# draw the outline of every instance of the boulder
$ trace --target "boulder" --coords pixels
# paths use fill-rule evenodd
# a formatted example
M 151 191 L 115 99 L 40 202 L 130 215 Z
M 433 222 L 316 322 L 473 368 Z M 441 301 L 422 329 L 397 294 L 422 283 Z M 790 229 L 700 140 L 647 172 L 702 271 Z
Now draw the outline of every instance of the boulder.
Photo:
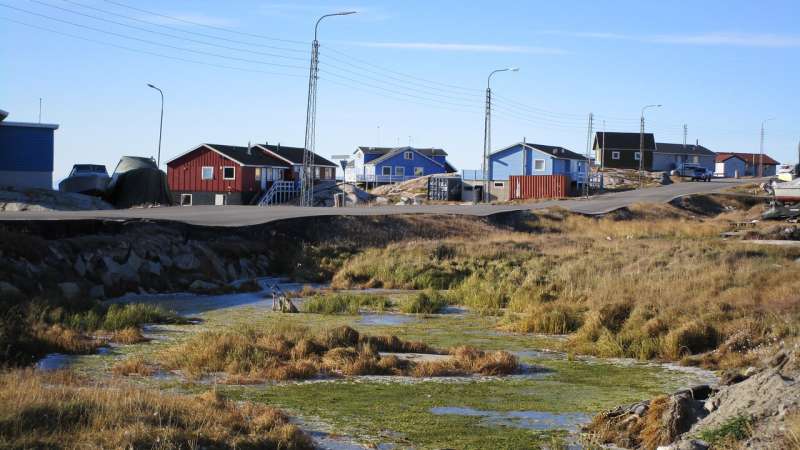
M 76 272 L 80 277 L 84 277 L 85 276 L 87 272 L 87 268 L 86 264 L 82 255 L 78 255 L 74 264 L 73 267 Z
M 88 294 L 90 298 L 95 299 L 101 299 L 105 298 L 105 289 L 103 285 L 96 285 L 92 287 L 91 287 Z
M 58 284 L 58 286 L 64 298 L 71 300 L 77 298 L 81 293 L 81 288 L 77 283 L 73 282 L 63 282 Z
M 196 280 L 189 285 L 189 291 L 196 293 L 207 293 L 213 291 L 220 289 L 218 285 L 214 283 L 201 280 Z
M 192 253 L 190 251 L 183 253 L 177 255 L 174 259 L 174 263 L 177 268 L 184 271 L 192 271 L 198 269 L 200 265 L 199 259 Z
M 15 299 L 20 298 L 24 295 L 17 287 L 5 281 L 0 281 L 0 297 L 7 298 L 11 298 Z

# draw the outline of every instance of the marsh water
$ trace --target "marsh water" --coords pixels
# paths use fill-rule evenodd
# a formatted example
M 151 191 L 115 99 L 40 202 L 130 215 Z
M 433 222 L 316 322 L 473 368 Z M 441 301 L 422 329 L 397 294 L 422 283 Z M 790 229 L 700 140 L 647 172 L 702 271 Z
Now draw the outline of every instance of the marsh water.
M 507 350 L 518 356 L 523 367 L 519 374 L 505 377 L 474 376 L 413 379 L 408 377 L 370 376 L 291 382 L 275 382 L 256 385 L 216 385 L 218 390 L 232 399 L 262 402 L 285 409 L 310 434 L 321 448 L 338 449 L 371 448 L 580 448 L 580 429 L 597 411 L 702 383 L 715 383 L 714 374 L 701 370 L 622 359 L 571 358 L 561 351 L 565 338 L 561 336 L 528 335 L 497 332 L 500 318 L 478 315 L 463 309 L 449 308 L 444 314 L 410 315 L 388 312 L 353 315 L 286 314 L 272 312 L 272 297 L 263 292 L 212 296 L 181 294 L 125 297 L 120 302 L 155 303 L 189 317 L 197 318 L 199 323 L 191 325 L 151 325 L 144 328 L 148 343 L 104 348 L 99 354 L 78 356 L 51 355 L 38 363 L 41 370 L 69 367 L 95 378 L 110 377 L 110 368 L 116 361 L 135 355 L 148 356 L 203 330 L 265 326 L 281 322 L 316 328 L 347 325 L 367 334 L 393 334 L 402 339 L 419 340 L 440 348 L 468 344 L 484 350 Z M 186 381 L 176 374 L 162 373 L 152 378 L 131 377 L 132 382 L 166 390 L 196 392 L 210 388 L 206 383 Z M 265 278 L 261 285 L 276 283 L 285 291 L 299 290 L 303 285 Z M 376 291 L 392 298 L 410 294 L 403 291 Z

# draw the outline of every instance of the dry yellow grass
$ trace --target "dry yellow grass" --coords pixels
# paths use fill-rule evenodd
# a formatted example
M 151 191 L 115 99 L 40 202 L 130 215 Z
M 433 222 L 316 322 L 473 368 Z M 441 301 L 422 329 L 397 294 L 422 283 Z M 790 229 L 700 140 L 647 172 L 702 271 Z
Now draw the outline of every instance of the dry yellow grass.
M 785 440 L 787 450 L 800 450 L 800 412 L 795 412 L 795 413 L 788 415 L 786 419 L 787 429 Z
M 112 367 L 112 374 L 119 376 L 129 376 L 133 375 L 144 376 L 151 376 L 156 371 L 153 367 L 145 362 L 143 358 L 139 357 L 129 358 L 115 363 Z
M 0 448 L 156 448 L 160 449 L 217 448 L 312 449 L 312 442 L 278 410 L 262 405 L 228 402 L 212 392 L 197 396 L 181 396 L 134 388 L 124 384 L 98 385 L 83 385 L 73 377 L 61 375 L 45 375 L 27 369 L 0 374 L 0 432 Z
M 800 250 L 789 248 L 768 248 L 721 240 L 720 233 L 730 228 L 730 221 L 724 217 L 704 217 L 667 205 L 639 205 L 603 218 L 591 218 L 556 210 L 516 217 L 509 228 L 498 228 L 480 238 L 454 237 L 436 240 L 415 240 L 367 250 L 347 260 L 332 280 L 337 287 L 370 286 L 447 289 L 448 302 L 466 305 L 486 314 L 505 314 L 504 328 L 513 331 L 571 335 L 567 346 L 571 352 L 603 356 L 677 360 L 714 350 L 738 332 L 746 329 L 751 345 L 705 359 L 709 365 L 728 366 L 749 361 L 748 351 L 760 344 L 800 335 L 800 279 L 796 275 Z
M 343 326 L 321 331 L 315 335 L 297 328 L 285 328 L 261 331 L 252 330 L 211 332 L 201 333 L 185 342 L 163 352 L 158 356 L 160 364 L 166 369 L 179 370 L 188 377 L 195 379 L 211 374 L 226 373 L 225 383 L 248 384 L 272 380 L 307 379 L 321 374 L 327 376 L 390 375 L 434 376 L 462 374 L 505 375 L 518 370 L 517 358 L 506 352 L 486 352 L 469 348 L 460 348 L 453 351 L 453 358 L 437 366 L 433 363 L 415 363 L 390 355 L 382 356 L 380 352 L 418 353 L 437 354 L 442 353 L 422 343 L 401 340 L 394 336 L 364 336 L 350 327 Z

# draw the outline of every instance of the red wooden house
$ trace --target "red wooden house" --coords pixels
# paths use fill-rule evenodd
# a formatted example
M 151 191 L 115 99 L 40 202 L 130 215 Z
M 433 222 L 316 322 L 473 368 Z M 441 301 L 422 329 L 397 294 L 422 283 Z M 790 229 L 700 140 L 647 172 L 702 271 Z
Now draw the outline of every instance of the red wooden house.
M 211 144 L 202 144 L 167 162 L 167 171 L 168 183 L 177 203 L 184 205 L 207 205 L 250 204 L 255 201 L 277 180 L 299 181 L 302 165 L 303 149 L 299 148 L 265 144 L 245 147 Z M 316 155 L 314 167 L 315 180 L 334 180 L 336 164 Z

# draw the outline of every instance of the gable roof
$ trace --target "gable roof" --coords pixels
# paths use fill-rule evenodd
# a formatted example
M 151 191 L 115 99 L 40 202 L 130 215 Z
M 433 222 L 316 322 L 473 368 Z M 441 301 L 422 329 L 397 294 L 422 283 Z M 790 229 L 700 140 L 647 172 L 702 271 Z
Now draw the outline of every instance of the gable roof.
M 410 148 L 427 157 L 438 156 L 447 156 L 448 154 L 443 149 L 437 148 L 424 148 L 402 147 L 373 147 L 359 146 L 354 153 L 361 150 L 365 154 L 375 154 L 384 155 L 398 148 Z
M 618 132 L 595 132 L 594 149 L 602 148 L 605 139 L 605 149 L 624 150 L 640 150 L 640 133 Z M 644 133 L 644 150 L 653 150 L 656 148 L 654 136 L 652 133 Z
M 381 163 L 403 152 L 410 151 L 418 154 L 425 158 L 429 159 L 433 163 L 442 167 L 446 167 L 443 164 L 433 159 L 429 156 L 423 153 L 418 149 L 411 147 L 399 147 L 394 149 L 371 161 L 365 162 L 365 164 L 372 165 L 376 165 Z
M 718 153 L 716 160 L 718 162 L 724 162 L 733 157 L 737 157 L 748 163 L 752 164 L 754 160 L 757 165 L 760 161 L 761 155 L 757 153 L 726 152 Z M 780 163 L 772 158 L 766 154 L 763 154 L 763 165 L 779 165 Z
M 552 156 L 557 159 L 583 160 L 587 160 L 587 157 L 574 152 L 565 148 L 558 146 L 554 146 L 539 144 L 518 142 L 518 143 L 512 145 L 496 151 L 490 154 L 490 156 L 498 154 L 522 145 L 524 144 L 526 148 L 534 149 Z
M 688 155 L 709 156 L 715 156 L 716 153 L 700 145 L 688 145 L 669 143 L 656 143 L 655 153 Z
M 257 144 L 258 147 L 291 164 L 303 164 L 304 148 L 284 146 L 279 144 L 275 145 L 265 144 Z M 338 167 L 338 165 L 332 162 L 316 153 L 314 153 L 314 166 L 325 166 Z
M 246 146 L 235 146 L 216 144 L 205 144 L 201 144 L 177 156 L 165 163 L 169 164 L 197 150 L 204 148 L 212 151 L 232 160 L 242 166 L 259 166 L 290 167 L 288 163 L 269 154 L 260 149 L 256 146 L 251 147 L 249 154 Z

